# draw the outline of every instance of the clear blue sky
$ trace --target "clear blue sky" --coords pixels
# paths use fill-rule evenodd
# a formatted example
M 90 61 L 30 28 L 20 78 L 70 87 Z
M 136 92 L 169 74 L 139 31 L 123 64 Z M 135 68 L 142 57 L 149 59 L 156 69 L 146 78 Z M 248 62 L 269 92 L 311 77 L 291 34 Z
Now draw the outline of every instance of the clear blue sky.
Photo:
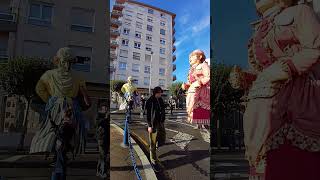
M 189 53 L 196 49 L 202 49 L 205 53 L 208 58 L 210 57 L 210 0 L 196 0 L 198 1 L 190 0 L 137 0 L 137 1 L 161 8 L 176 14 L 176 22 L 175 26 L 176 32 L 175 34 L 176 40 L 175 44 L 177 49 L 176 48 L 175 54 L 177 58 L 175 62 L 177 68 L 174 73 L 177 77 L 177 81 L 186 81 L 189 66 L 188 59 Z M 110 0 L 110 8 L 114 4 L 114 0 Z
M 258 19 L 256 12 L 255 5 L 253 0 L 214 0 L 211 9 L 211 14 L 213 17 L 213 30 L 212 34 L 213 48 L 213 57 L 216 61 L 225 63 L 226 64 L 235 64 L 239 65 L 243 67 L 247 67 L 247 44 L 252 32 L 252 27 L 251 29 L 250 23 Z

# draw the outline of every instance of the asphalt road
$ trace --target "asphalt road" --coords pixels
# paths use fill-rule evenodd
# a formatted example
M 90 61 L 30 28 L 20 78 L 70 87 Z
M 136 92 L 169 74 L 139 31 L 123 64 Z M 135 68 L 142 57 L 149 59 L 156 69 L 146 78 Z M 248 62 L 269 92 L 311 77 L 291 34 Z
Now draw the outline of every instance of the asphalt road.
M 206 180 L 210 179 L 210 150 L 209 152 L 210 144 L 209 133 L 205 131 L 201 131 L 194 126 L 186 122 L 186 114 L 185 110 L 176 110 L 173 115 L 167 114 L 165 123 L 167 143 L 162 147 L 159 148 L 157 153 L 164 167 L 163 171 L 157 174 L 158 179 L 178 180 L 182 179 L 187 180 Z M 133 122 L 129 125 L 131 134 L 132 132 L 132 137 L 136 139 L 140 144 L 145 153 L 148 154 L 148 137 L 146 119 L 138 114 L 133 114 Z M 111 113 L 111 122 L 123 127 L 125 117 L 124 113 Z

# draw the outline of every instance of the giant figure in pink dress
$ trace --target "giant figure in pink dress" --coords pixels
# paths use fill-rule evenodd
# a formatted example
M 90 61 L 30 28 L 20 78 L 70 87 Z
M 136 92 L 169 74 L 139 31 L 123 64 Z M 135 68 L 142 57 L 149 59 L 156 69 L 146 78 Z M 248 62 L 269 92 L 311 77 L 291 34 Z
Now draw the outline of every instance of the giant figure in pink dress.
M 188 119 L 190 123 L 197 124 L 199 128 L 204 128 L 208 129 L 210 124 L 210 69 L 209 65 L 205 61 L 206 58 L 204 52 L 200 50 L 194 50 L 189 56 L 189 62 L 191 67 L 190 68 L 188 76 L 188 82 L 183 84 L 182 87 L 183 89 L 188 90 L 187 93 L 186 103 L 187 105 Z
M 256 0 L 257 11 L 262 15 L 261 20 L 253 24 L 255 28 L 255 32 L 249 42 L 249 60 L 250 70 L 244 71 L 236 66 L 231 73 L 229 81 L 234 88 L 245 89 L 247 93 L 246 110 L 244 116 L 244 124 L 246 155 L 251 167 L 250 172 L 250 179 L 273 180 L 320 180 L 320 174 L 319 167 L 320 159 L 320 69 L 319 63 L 320 51 L 320 25 L 315 13 L 308 5 L 298 4 L 295 0 Z

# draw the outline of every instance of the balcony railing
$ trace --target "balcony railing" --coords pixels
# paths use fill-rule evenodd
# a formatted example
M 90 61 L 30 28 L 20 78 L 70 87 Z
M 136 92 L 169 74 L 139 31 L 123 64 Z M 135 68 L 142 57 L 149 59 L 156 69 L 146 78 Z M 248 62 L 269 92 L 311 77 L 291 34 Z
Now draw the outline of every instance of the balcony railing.
M 176 55 L 173 55 L 172 62 L 175 62 L 176 58 Z
M 177 38 L 173 37 L 173 43 L 175 43 L 176 39 Z
M 177 79 L 175 74 L 174 76 L 173 74 L 173 79 L 171 80 L 175 81 Z
M 16 18 L 15 14 L 11 13 L 0 12 L 0 21 L 5 21 L 14 23 L 15 21 L 16 23 Z
M 176 69 L 176 64 L 173 64 L 173 71 L 177 70 Z
M 173 52 L 177 51 L 176 50 L 176 46 L 173 46 Z
M 110 43 L 111 48 L 117 48 L 119 45 L 117 41 L 115 40 L 111 40 Z
M 125 5 L 119 2 L 115 3 L 115 5 L 113 7 L 114 10 L 121 10 L 119 11 L 123 10 L 124 6 Z
M 110 32 L 111 36 L 115 37 L 120 36 L 120 31 L 117 29 L 112 29 L 114 28 L 110 29 Z
M 116 26 L 117 27 L 122 25 L 122 22 L 120 20 L 112 18 L 111 20 L 111 24 L 112 26 Z
M 123 15 L 122 12 L 123 11 L 113 10 L 111 13 L 111 17 L 114 18 L 118 18 Z

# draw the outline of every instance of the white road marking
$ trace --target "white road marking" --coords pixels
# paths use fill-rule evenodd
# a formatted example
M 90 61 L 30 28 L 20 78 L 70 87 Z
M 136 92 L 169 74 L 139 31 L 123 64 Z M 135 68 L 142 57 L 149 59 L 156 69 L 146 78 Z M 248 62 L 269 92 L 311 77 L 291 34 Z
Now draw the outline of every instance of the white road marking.
M 170 120 L 166 119 L 166 121 L 173 122 L 187 126 L 194 128 L 196 128 L 198 127 L 187 123 L 184 123 L 178 120 L 179 121 L 174 120 Z
M 195 136 L 192 136 L 192 135 L 180 132 L 174 136 L 169 140 L 174 143 L 183 150 L 184 150 L 184 149 L 190 142 L 193 138 Z
M 210 133 L 209 132 L 205 132 L 200 130 L 200 133 L 202 137 L 205 142 L 210 143 Z
M 1 162 L 14 162 L 22 158 L 27 157 L 27 155 L 14 155 L 16 156 L 12 156 L 8 158 L 1 160 L 0 161 Z

